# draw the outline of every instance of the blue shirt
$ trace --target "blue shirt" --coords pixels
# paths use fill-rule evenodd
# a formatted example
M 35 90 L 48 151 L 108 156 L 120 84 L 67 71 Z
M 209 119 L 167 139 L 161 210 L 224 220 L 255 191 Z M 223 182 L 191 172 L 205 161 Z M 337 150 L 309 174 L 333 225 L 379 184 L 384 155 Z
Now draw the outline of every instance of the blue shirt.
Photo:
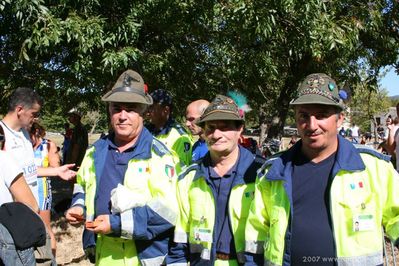
M 121 153 L 117 150 L 117 146 L 114 142 L 114 135 L 109 135 L 106 140 L 108 145 L 106 157 L 103 170 L 100 178 L 98 184 L 95 202 L 95 212 L 96 216 L 103 214 L 110 214 L 110 220 L 113 236 L 119 236 L 121 224 L 119 214 L 111 214 L 111 210 L 110 193 L 113 188 L 116 188 L 119 183 L 123 185 L 126 169 L 127 171 L 128 163 L 132 158 L 141 159 L 145 159 L 151 157 L 151 145 L 153 137 L 146 128 L 143 128 L 134 145 Z
M 291 252 L 291 261 L 292 265 L 334 265 L 333 258 L 336 256 L 334 243 L 332 226 L 330 216 L 329 205 L 330 197 L 329 193 L 332 179 L 330 178 L 335 158 L 335 153 L 317 164 L 310 161 L 301 153 L 298 153 L 293 162 L 292 179 L 293 212 L 292 225 Z M 314 261 L 306 258 L 319 258 Z
M 111 214 L 111 204 L 110 200 L 111 190 L 117 187 L 118 184 L 123 184 L 126 170 L 127 169 L 129 160 L 133 157 L 136 145 L 134 145 L 123 152 L 118 152 L 118 147 L 114 144 L 113 139 L 107 138 L 108 148 L 106 158 L 106 163 L 104 167 L 103 173 L 98 185 L 98 191 L 96 194 L 95 206 L 96 208 L 95 210 L 96 216 L 103 214 Z
M 192 160 L 193 162 L 197 161 L 203 157 L 205 156 L 208 151 L 208 148 L 205 141 L 206 140 L 198 139 L 199 140 L 195 142 L 192 149 Z
M 208 162 L 204 162 L 208 169 L 208 176 L 207 180 L 209 185 L 212 190 L 216 205 L 215 207 L 216 213 L 215 219 L 216 218 L 214 230 L 213 240 L 216 245 L 216 252 L 221 253 L 228 254 L 234 257 L 236 254 L 233 234 L 231 228 L 230 223 L 231 225 L 228 206 L 229 198 L 232 187 L 233 182 L 237 172 L 236 169 L 238 160 L 232 168 L 222 178 L 217 174 L 211 165 L 210 158 L 208 155 L 205 159 Z

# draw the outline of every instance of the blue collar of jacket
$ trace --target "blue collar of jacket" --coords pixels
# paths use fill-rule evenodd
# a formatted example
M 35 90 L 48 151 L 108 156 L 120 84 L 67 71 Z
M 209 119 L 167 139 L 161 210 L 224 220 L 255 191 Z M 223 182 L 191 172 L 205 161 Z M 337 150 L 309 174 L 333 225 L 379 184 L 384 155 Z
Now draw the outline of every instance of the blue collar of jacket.
M 246 149 L 239 145 L 238 144 L 239 150 L 239 154 L 238 163 L 236 169 L 236 175 L 232 185 L 233 186 L 241 185 L 254 182 L 256 178 L 257 173 L 257 169 L 259 169 L 263 162 L 262 160 L 256 160 L 255 155 Z M 193 181 L 199 178 L 203 178 L 206 180 L 209 178 L 208 173 L 209 162 L 211 162 L 209 151 L 198 163 L 198 167 L 194 177 Z
M 163 127 L 158 130 L 156 130 L 154 125 L 152 124 L 148 125 L 147 127 L 150 132 L 155 136 L 164 135 L 168 134 L 174 126 L 175 124 L 175 120 L 171 117 L 169 117 L 169 118 Z
M 106 162 L 106 158 L 108 153 L 108 149 L 110 145 L 114 146 L 113 140 L 115 136 L 114 133 L 112 133 L 100 139 L 93 144 L 95 151 L 93 156 L 95 167 L 97 179 L 97 184 L 99 180 L 103 171 L 104 166 Z M 132 154 L 132 158 L 139 159 L 147 159 L 151 158 L 151 152 L 153 137 L 151 133 L 144 127 L 139 135 L 137 140 L 133 146 L 134 150 Z
M 350 142 L 339 135 L 337 135 L 338 141 L 338 148 L 332 172 L 333 177 L 341 170 L 345 170 L 351 172 L 357 171 L 361 171 L 365 169 L 365 165 L 360 155 L 359 151 Z M 269 161 L 271 166 L 266 175 L 266 179 L 271 180 L 284 180 L 291 179 L 292 166 L 292 162 L 295 155 L 300 153 L 300 150 L 302 145 L 302 141 L 300 140 L 290 149 L 282 153 L 280 157 L 273 158 Z

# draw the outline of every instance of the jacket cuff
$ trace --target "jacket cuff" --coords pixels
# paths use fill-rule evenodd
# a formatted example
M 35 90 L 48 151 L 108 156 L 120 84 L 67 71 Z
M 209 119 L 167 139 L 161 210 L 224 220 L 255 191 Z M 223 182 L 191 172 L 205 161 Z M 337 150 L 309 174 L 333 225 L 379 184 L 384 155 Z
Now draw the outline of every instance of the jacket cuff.
M 121 234 L 121 218 L 119 214 L 112 214 L 110 216 L 109 214 L 110 223 L 113 237 L 114 236 L 120 236 Z

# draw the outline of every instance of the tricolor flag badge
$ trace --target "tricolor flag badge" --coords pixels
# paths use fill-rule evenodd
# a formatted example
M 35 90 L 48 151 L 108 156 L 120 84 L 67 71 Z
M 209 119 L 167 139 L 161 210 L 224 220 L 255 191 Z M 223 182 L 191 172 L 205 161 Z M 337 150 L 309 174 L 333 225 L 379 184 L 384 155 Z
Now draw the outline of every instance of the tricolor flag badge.
M 174 176 L 175 172 L 175 168 L 173 166 L 169 165 L 165 165 L 165 172 L 168 177 L 171 178 Z

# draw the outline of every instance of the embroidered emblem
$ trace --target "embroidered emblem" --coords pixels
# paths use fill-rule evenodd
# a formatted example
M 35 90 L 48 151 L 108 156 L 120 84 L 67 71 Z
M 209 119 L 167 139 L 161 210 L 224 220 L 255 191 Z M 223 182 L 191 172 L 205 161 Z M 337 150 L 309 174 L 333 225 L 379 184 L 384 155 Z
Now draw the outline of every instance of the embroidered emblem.
M 319 88 L 320 86 L 325 84 L 325 80 L 321 77 L 320 76 L 316 76 L 311 78 L 307 81 L 307 85 L 308 84 L 310 88 Z
M 252 192 L 245 192 L 244 194 L 246 198 L 254 198 L 254 191 L 250 191 Z
M 191 146 L 190 143 L 186 142 L 184 142 L 184 152 L 188 152 L 189 151 Z

